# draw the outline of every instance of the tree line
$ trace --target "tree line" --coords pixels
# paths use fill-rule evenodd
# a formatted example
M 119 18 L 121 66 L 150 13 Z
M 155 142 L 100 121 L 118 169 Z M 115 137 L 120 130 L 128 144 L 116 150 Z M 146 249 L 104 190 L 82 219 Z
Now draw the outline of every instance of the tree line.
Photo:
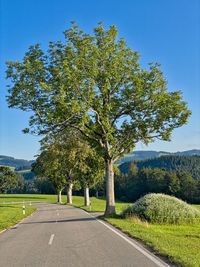
M 191 174 L 194 179 L 196 179 L 200 178 L 200 156 L 198 155 L 187 156 L 173 155 L 164 155 L 166 156 L 161 156 L 157 158 L 143 160 L 141 161 L 134 161 L 134 164 L 137 165 L 138 169 L 141 170 L 142 168 L 146 168 L 151 167 L 152 169 L 157 168 L 163 169 L 161 168 L 163 168 L 167 170 L 167 171 L 171 170 L 184 172 L 188 172 Z M 123 173 L 127 173 L 129 169 L 131 162 L 127 162 L 122 164 L 119 166 L 121 172 Z
M 194 180 L 192 176 L 189 172 L 173 170 L 167 170 L 163 168 L 159 168 L 143 167 L 140 171 L 137 166 L 137 165 L 131 162 L 127 173 L 121 173 L 120 175 L 116 175 L 115 182 L 115 193 L 118 198 L 124 201 L 133 202 L 142 196 L 148 193 L 164 193 L 170 195 L 172 195 L 190 203 L 200 204 L 200 178 Z

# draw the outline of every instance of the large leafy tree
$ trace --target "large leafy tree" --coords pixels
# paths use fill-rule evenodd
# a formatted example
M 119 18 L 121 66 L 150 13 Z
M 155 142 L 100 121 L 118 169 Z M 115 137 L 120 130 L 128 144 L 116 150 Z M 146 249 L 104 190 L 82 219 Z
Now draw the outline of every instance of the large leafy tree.
M 6 193 L 8 189 L 12 189 L 16 187 L 17 185 L 17 176 L 9 167 L 5 166 L 0 166 L 0 193 Z
M 107 31 L 101 22 L 94 30 L 94 36 L 82 32 L 74 22 L 72 27 L 65 32 L 65 42 L 50 42 L 48 51 L 44 52 L 39 45 L 31 46 L 21 62 L 8 62 L 7 77 L 11 79 L 8 100 L 9 107 L 13 107 L 32 112 L 29 123 L 30 127 L 24 130 L 34 133 L 43 134 L 48 131 L 60 131 L 69 127 L 77 129 L 95 146 L 104 158 L 105 162 L 107 199 L 106 214 L 115 214 L 114 186 L 113 163 L 125 153 L 132 150 L 139 141 L 147 144 L 157 139 L 169 141 L 173 129 L 181 126 L 187 122 L 190 112 L 182 98 L 180 91 L 167 92 L 167 82 L 158 63 L 151 63 L 148 68 L 142 68 L 138 61 L 140 56 L 129 48 L 123 38 L 118 39 L 116 26 L 111 26 Z

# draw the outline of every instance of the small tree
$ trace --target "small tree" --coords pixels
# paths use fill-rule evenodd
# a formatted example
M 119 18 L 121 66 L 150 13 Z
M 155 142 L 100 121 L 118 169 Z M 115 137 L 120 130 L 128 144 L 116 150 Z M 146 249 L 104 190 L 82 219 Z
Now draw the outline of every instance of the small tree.
M 106 186 L 106 214 L 115 213 L 114 185 L 113 163 L 125 153 L 130 152 L 135 146 L 140 141 L 146 144 L 153 142 L 157 139 L 169 141 L 172 131 L 186 123 L 190 113 L 186 104 L 182 99 L 180 91 L 167 92 L 167 82 L 158 64 L 149 63 L 149 68 L 142 68 L 139 63 L 139 55 L 128 47 L 123 38 L 118 39 L 116 26 L 111 26 L 109 30 L 105 30 L 102 23 L 94 29 L 94 36 L 82 32 L 73 22 L 74 26 L 65 32 L 65 42 L 50 43 L 48 53 L 41 50 L 39 45 L 31 46 L 29 50 L 25 55 L 22 62 L 8 62 L 7 77 L 11 79 L 12 84 L 9 90 L 8 103 L 10 107 L 15 107 L 25 111 L 32 111 L 29 124 L 32 133 L 44 134 L 46 132 L 71 128 L 78 129 L 92 145 L 96 147 L 105 160 Z M 29 132 L 28 127 L 24 132 Z
M 12 189 L 16 187 L 17 183 L 17 177 L 15 173 L 8 167 L 4 166 L 0 166 L 0 193 L 6 193 L 8 189 Z

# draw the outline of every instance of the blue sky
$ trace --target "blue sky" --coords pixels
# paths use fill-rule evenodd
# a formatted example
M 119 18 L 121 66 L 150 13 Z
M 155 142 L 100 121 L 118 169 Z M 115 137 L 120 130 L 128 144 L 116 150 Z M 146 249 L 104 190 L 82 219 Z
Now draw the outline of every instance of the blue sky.
M 182 90 L 184 100 L 188 102 L 188 107 L 193 112 L 188 124 L 174 131 L 171 142 L 164 142 L 158 141 L 147 147 L 139 143 L 135 149 L 140 150 L 163 150 L 172 152 L 193 149 L 200 149 L 200 26 L 200 0 L 169 0 L 165 1 L 159 0 L 103 0 L 99 1 L 91 0 L 78 0 L 74 1 L 60 0 L 0 0 L 0 85 L 0 154 L 12 156 L 17 158 L 32 159 L 39 151 L 39 137 L 23 134 L 21 130 L 27 127 L 30 114 L 14 109 L 8 109 L 5 97 L 7 93 L 5 74 L 5 62 L 9 60 L 21 60 L 30 45 L 38 43 L 45 49 L 50 41 L 63 40 L 63 31 L 71 26 L 70 21 L 75 20 L 80 28 L 87 32 L 92 33 L 93 28 L 97 26 L 97 22 L 104 21 L 105 27 L 115 24 L 119 31 L 119 37 L 124 37 L 130 47 L 140 53 L 142 67 L 149 62 L 159 62 L 168 82 L 169 91 Z

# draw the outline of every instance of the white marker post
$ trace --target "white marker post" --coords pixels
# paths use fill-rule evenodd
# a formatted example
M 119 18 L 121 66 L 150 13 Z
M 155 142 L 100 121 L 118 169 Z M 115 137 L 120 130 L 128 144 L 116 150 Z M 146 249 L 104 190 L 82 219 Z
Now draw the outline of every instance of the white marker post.
M 25 205 L 23 205 L 23 215 L 25 215 Z
M 91 202 L 89 202 L 89 210 L 91 213 Z

